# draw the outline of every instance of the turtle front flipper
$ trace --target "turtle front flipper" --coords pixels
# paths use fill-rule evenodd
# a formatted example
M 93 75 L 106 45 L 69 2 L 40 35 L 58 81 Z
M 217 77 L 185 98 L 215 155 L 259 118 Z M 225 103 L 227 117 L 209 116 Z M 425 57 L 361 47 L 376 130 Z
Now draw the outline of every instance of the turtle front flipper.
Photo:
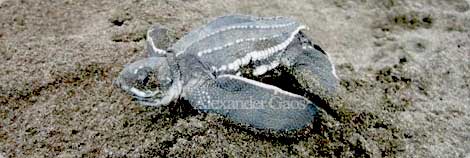
M 299 95 L 288 92 L 274 86 L 238 76 L 232 75 L 222 75 L 214 79 L 209 79 L 195 87 L 184 97 L 195 108 L 205 112 L 220 114 L 235 122 L 250 126 L 259 129 L 264 129 L 278 131 L 290 131 L 303 128 L 312 123 L 317 114 L 317 106 L 307 99 Z
M 157 24 L 153 26 L 147 31 L 146 40 L 146 49 L 148 57 L 164 56 L 167 52 L 166 50 L 168 49 L 170 45 L 173 41 L 170 37 L 170 30 L 158 24 Z
M 307 92 L 307 94 L 311 95 L 315 95 L 319 97 L 324 100 L 330 99 L 336 95 L 336 90 L 339 83 L 339 78 L 336 76 L 335 69 L 327 53 L 322 50 L 319 46 L 312 43 L 310 39 L 309 39 L 300 32 L 295 40 L 290 44 L 286 50 L 285 55 L 281 60 L 284 65 L 289 68 L 290 75 L 294 77 L 298 82 L 303 90 Z

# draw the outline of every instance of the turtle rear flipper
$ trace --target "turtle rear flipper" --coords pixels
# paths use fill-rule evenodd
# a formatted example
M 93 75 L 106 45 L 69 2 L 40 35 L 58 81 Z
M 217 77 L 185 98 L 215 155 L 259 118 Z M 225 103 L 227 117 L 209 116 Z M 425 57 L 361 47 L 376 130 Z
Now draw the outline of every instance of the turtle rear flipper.
M 146 44 L 146 48 L 148 58 L 149 57 L 163 56 L 168 52 L 166 51 L 170 46 L 170 45 L 173 41 L 170 35 L 171 32 L 166 28 L 158 24 L 153 26 L 147 31 Z
M 312 94 L 318 96 L 322 99 L 326 100 L 331 98 L 335 96 L 337 87 L 339 84 L 339 80 L 336 75 L 334 66 L 327 53 L 322 50 L 318 45 L 312 44 L 311 40 L 304 36 L 302 32 L 297 35 L 297 39 L 293 41 L 287 49 L 286 48 L 285 56 L 282 60 L 284 65 L 290 68 L 289 71 L 292 76 L 297 80 L 303 90 L 305 90 L 308 94 Z
M 185 97 L 191 104 L 194 107 L 205 112 L 220 114 L 235 122 L 250 126 L 258 129 L 280 131 L 291 131 L 303 128 L 311 124 L 317 114 L 317 106 L 307 99 L 299 95 L 285 91 L 277 87 L 241 77 L 233 75 L 222 75 L 214 79 L 209 79 L 198 87 L 194 87 L 189 94 Z

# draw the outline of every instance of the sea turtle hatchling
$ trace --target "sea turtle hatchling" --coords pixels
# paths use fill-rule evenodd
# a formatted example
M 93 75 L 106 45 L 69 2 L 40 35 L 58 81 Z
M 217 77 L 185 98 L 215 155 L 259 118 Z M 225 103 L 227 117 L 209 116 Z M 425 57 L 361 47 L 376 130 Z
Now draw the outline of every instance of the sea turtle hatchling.
M 148 57 L 127 65 L 115 81 L 116 85 L 132 95 L 143 105 L 156 106 L 166 105 L 173 101 L 182 99 L 188 101 L 194 108 L 204 112 L 219 114 L 235 122 L 257 128 L 278 131 L 290 131 L 304 128 L 311 123 L 318 114 L 318 108 L 316 104 L 300 94 L 287 91 L 273 85 L 267 84 L 244 76 L 242 72 L 249 68 L 252 76 L 261 76 L 267 72 L 282 67 L 287 68 L 294 79 L 300 82 L 303 89 L 311 89 L 307 92 L 322 94 L 320 96 L 333 96 L 339 80 L 335 74 L 335 70 L 327 54 L 316 45 L 311 42 L 301 31 L 307 27 L 287 17 L 257 17 L 241 15 L 232 15 L 217 18 L 206 25 L 187 34 L 171 46 L 169 46 L 172 41 L 168 35 L 168 30 L 158 25 L 151 28 L 147 34 L 147 49 Z M 308 82 L 304 82 L 306 77 L 312 78 Z

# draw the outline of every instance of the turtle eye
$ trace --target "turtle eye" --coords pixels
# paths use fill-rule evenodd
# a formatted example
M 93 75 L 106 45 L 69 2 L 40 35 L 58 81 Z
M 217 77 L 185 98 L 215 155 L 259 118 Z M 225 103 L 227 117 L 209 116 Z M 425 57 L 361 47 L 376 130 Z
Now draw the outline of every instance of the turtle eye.
M 140 68 L 142 69 L 138 70 L 136 75 L 137 77 L 137 84 L 139 89 L 144 90 L 153 90 L 151 91 L 157 90 L 160 84 L 159 80 L 156 77 L 156 73 L 152 71 L 148 68 Z
M 151 74 L 147 75 L 144 79 L 143 81 L 142 79 L 142 85 L 148 90 L 157 90 L 159 87 L 160 83 L 157 79 L 155 75 Z

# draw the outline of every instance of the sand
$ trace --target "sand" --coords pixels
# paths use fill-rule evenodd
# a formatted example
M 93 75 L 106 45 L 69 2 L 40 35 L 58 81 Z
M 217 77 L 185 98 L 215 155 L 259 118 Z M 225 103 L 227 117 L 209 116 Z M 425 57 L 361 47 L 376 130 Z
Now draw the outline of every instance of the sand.
M 259 1 L 241 0 L 212 1 L 206 0 L 125 0 L 79 1 L 0 0 L 0 157 L 124 157 L 183 156 L 230 157 L 251 156 L 308 157 L 470 157 L 470 0 L 377 0 L 359 1 L 337 0 L 269 0 Z M 332 116 L 326 116 L 310 131 L 297 138 L 274 138 L 244 129 L 217 115 L 198 113 L 184 106 L 173 105 L 159 108 L 143 107 L 132 101 L 131 97 L 112 85 L 112 81 L 125 64 L 140 58 L 143 53 L 146 29 L 155 23 L 159 23 L 175 31 L 175 38 L 219 16 L 235 13 L 265 16 L 279 15 L 293 17 L 310 27 L 305 33 L 330 54 L 341 80 L 340 92 L 341 99 L 331 105 Z

